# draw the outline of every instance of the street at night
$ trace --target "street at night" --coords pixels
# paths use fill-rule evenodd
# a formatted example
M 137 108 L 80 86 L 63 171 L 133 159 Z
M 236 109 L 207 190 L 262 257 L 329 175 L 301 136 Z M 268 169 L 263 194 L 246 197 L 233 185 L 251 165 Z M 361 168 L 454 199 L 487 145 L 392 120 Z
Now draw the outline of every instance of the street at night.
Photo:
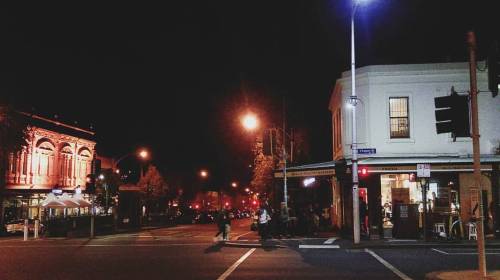
M 99 236 L 93 240 L 83 239 L 48 239 L 24 242 L 18 236 L 0 240 L 1 258 L 0 279 L 145 279 L 149 278 L 170 279 L 342 279 L 423 279 L 426 273 L 436 271 L 473 269 L 476 257 L 473 248 L 405 248 L 373 249 L 353 248 L 345 240 L 336 240 L 332 244 L 338 244 L 340 248 L 322 249 L 302 249 L 300 245 L 321 245 L 329 238 L 293 238 L 278 240 L 269 240 L 261 244 L 258 240 L 253 240 L 257 233 L 248 231 L 249 220 L 242 220 L 235 224 L 231 244 L 227 245 L 212 242 L 216 229 L 215 225 L 185 225 L 168 228 L 149 229 L 134 233 L 125 233 L 109 236 Z M 500 269 L 500 246 L 488 250 L 488 268 L 493 269 Z M 392 268 L 385 266 L 378 258 L 385 260 Z
M 37 279 L 180 279 L 300 279 L 391 279 L 465 280 L 500 279 L 500 46 L 497 1 L 413 0 L 311 0 L 267 1 L 221 0 L 118 3 L 5 3 L 0 10 L 0 224 L 0 280 Z

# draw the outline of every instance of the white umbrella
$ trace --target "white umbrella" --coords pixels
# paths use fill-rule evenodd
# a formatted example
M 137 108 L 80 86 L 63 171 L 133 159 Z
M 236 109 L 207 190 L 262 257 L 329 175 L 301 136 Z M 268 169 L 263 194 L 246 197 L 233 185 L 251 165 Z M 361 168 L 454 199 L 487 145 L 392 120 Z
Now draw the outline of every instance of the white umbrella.
M 81 194 L 75 194 L 73 197 L 73 201 L 77 203 L 79 205 L 78 207 L 82 208 L 91 207 L 92 205 L 91 203 L 83 198 Z
M 68 195 L 69 194 L 65 193 L 59 198 L 59 201 L 63 203 L 67 208 L 76 208 L 81 207 L 79 203 Z
M 41 202 L 39 206 L 43 208 L 66 208 L 66 205 L 55 196 L 54 194 L 50 193 L 49 193 L 45 199 Z

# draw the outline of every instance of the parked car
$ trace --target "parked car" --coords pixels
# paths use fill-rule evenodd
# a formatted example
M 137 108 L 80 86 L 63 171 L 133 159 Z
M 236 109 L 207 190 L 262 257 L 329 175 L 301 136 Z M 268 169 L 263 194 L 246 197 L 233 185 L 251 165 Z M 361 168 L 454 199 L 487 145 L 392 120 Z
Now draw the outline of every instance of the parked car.
M 24 230 L 24 220 L 13 220 L 15 221 L 8 222 L 5 224 L 6 232 L 12 234 L 18 233 L 22 233 Z M 34 233 L 35 225 L 35 220 L 33 219 L 28 219 L 28 232 L 30 233 Z M 43 234 L 45 230 L 45 226 L 41 223 L 40 222 L 39 234 Z

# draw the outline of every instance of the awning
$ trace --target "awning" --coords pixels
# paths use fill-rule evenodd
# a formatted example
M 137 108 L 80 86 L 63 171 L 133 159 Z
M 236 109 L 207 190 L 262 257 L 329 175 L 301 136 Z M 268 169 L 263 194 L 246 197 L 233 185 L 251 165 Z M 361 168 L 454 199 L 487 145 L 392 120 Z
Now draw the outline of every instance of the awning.
M 67 193 L 64 194 L 60 197 L 55 196 L 53 193 L 49 193 L 45 199 L 39 204 L 39 207 L 44 208 L 84 208 L 92 206 L 90 205 L 92 204 L 85 200 L 79 195 L 75 194 L 75 197 L 71 198 Z
M 368 173 L 401 173 L 405 172 L 407 173 L 416 172 L 416 165 L 422 163 L 427 163 L 431 164 L 431 172 L 473 172 L 473 159 L 472 155 L 460 156 L 447 156 L 441 155 L 431 156 L 428 155 L 424 156 L 402 157 L 372 157 L 362 158 L 358 160 L 358 166 L 369 166 Z M 335 176 L 335 166 L 338 161 L 323 162 L 291 167 L 287 168 L 287 177 L 301 177 L 324 176 Z M 500 155 L 481 155 L 480 159 L 481 165 L 481 171 L 491 171 L 494 164 L 500 163 Z M 274 178 L 283 178 L 283 170 L 275 170 Z M 350 173 L 350 167 L 351 163 L 349 159 L 346 160 L 347 169 L 347 173 Z

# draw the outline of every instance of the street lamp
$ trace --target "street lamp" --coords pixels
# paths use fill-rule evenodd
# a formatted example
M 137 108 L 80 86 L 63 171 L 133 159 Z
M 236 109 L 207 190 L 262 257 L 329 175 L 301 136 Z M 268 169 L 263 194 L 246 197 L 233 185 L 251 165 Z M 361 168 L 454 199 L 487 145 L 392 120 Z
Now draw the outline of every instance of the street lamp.
M 246 115 L 242 117 L 241 121 L 243 126 L 248 130 L 255 130 L 258 126 L 258 120 L 255 114 L 251 113 L 247 113 Z
M 353 0 L 352 4 L 351 19 L 351 95 L 349 99 L 352 106 L 352 142 L 351 146 L 352 156 L 351 160 L 352 162 L 352 183 L 353 185 L 352 189 L 353 193 L 353 227 L 354 243 L 357 244 L 360 242 L 360 228 L 359 205 L 359 189 L 358 166 L 357 143 L 357 135 L 356 112 L 356 106 L 358 103 L 358 99 L 356 94 L 355 81 L 355 43 L 354 28 L 355 30 L 354 19 L 358 5 L 368 2 L 370 0 Z
M 126 154 L 120 157 L 116 160 L 113 159 L 112 169 L 118 174 L 120 173 L 120 170 L 118 168 L 119 163 L 126 158 L 132 155 L 136 154 L 138 158 L 139 158 L 145 161 L 146 160 L 150 157 L 149 152 L 144 148 L 142 148 L 137 151 L 129 153 Z M 141 178 L 143 175 L 143 169 L 141 166 Z
M 282 132 L 283 136 L 282 145 L 282 151 L 283 173 L 283 201 L 285 209 L 288 209 L 287 186 L 287 160 L 286 145 L 285 143 L 287 135 L 291 141 L 290 147 L 291 151 L 290 156 L 293 161 L 293 137 L 286 132 L 285 117 L 285 113 L 283 109 L 283 128 L 273 128 L 269 129 L 269 130 L 278 132 Z M 250 130 L 248 131 L 255 130 L 258 126 L 258 121 L 257 117 L 253 114 L 249 113 L 242 118 L 242 123 L 245 129 Z M 284 108 L 284 102 L 283 105 Z
M 207 178 L 208 176 L 208 172 L 205 170 L 201 170 L 200 172 L 200 176 L 203 178 Z
M 231 185 L 234 189 L 235 188 L 238 186 L 236 182 L 232 182 Z

